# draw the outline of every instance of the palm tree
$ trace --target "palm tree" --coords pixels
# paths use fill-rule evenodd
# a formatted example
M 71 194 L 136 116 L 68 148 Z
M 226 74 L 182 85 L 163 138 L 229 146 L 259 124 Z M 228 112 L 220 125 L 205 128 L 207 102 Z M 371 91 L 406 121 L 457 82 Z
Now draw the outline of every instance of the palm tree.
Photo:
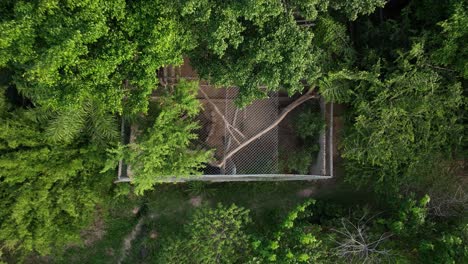
M 115 115 L 104 111 L 98 107 L 97 103 L 90 101 L 85 101 L 80 108 L 71 108 L 54 113 L 46 130 L 46 134 L 49 138 L 49 140 L 55 143 L 63 143 L 67 144 L 78 138 L 80 135 L 84 134 L 90 137 L 93 142 L 99 145 L 105 145 L 111 142 L 116 142 L 119 137 L 119 133 L 117 119 Z

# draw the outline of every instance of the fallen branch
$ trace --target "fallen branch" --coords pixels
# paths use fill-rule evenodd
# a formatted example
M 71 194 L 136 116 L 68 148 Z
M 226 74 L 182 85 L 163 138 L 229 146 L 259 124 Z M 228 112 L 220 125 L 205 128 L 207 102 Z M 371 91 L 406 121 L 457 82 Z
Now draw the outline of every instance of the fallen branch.
M 378 239 L 371 237 L 368 233 L 368 222 L 379 214 L 367 219 L 367 215 L 365 212 L 363 215 L 355 224 L 349 218 L 341 218 L 342 227 L 339 229 L 330 229 L 333 231 L 339 234 L 339 235 L 335 241 L 338 245 L 334 249 L 341 257 L 346 258 L 352 262 L 358 261 L 360 263 L 364 263 L 373 262 L 374 259 L 381 259 L 390 255 L 390 250 L 386 249 L 380 249 L 379 245 L 393 235 L 390 233 L 382 233 Z
M 317 96 L 313 94 L 313 89 L 310 90 L 292 103 L 283 109 L 279 117 L 269 126 L 257 134 L 241 144 L 234 149 L 228 152 L 219 163 L 215 163 L 211 164 L 212 166 L 221 167 L 225 164 L 226 160 L 230 158 L 235 154 L 248 145 L 252 142 L 259 138 L 263 135 L 267 133 L 274 128 L 293 110 L 305 102 Z

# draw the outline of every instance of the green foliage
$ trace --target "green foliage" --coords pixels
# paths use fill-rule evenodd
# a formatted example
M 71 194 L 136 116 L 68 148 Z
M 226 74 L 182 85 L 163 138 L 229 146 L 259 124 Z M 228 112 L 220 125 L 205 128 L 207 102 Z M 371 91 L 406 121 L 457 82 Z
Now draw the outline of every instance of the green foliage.
M 439 231 L 437 235 L 431 239 L 425 239 L 421 241 L 418 249 L 420 253 L 422 262 L 427 263 L 462 263 L 468 261 L 468 248 L 467 244 L 468 238 L 468 224 L 465 223 L 457 226 L 447 227 L 443 230 Z
M 355 61 L 355 51 L 352 46 L 346 25 L 330 15 L 321 15 L 316 21 L 316 25 L 314 28 L 314 37 L 313 42 L 316 47 L 314 47 L 320 51 L 315 55 L 320 62 L 320 70 L 324 78 L 331 72 L 349 68 L 351 64 Z
M 399 57 L 395 63 L 398 68 L 384 70 L 379 67 L 374 68 L 383 80 L 363 78 L 351 83 L 355 87 L 352 101 L 353 109 L 353 126 L 348 132 L 343 144 L 343 157 L 347 158 L 348 180 L 358 185 L 363 185 L 370 182 L 377 184 L 377 190 L 398 190 L 401 186 L 410 182 L 418 172 L 418 168 L 424 167 L 429 158 L 440 153 L 450 156 L 453 148 L 461 142 L 461 134 L 462 128 L 458 111 L 463 105 L 462 89 L 460 83 L 447 83 L 442 76 L 429 67 L 424 66 L 425 58 L 420 47 L 416 45 L 411 51 Z
M 118 125 L 115 116 L 104 112 L 98 108 L 97 103 L 85 102 L 81 108 L 64 109 L 53 117 L 47 128 L 46 133 L 52 142 L 70 143 L 79 136 L 87 136 L 91 138 L 93 142 L 99 145 L 103 145 L 117 142 L 119 137 Z
M 295 132 L 301 140 L 312 140 L 316 139 L 325 128 L 325 123 L 324 119 L 322 115 L 318 109 L 313 109 L 313 107 L 304 107 L 294 118 L 293 124 Z
M 419 201 L 413 199 L 403 200 L 399 200 L 399 204 L 397 208 L 398 212 L 395 218 L 388 220 L 387 223 L 392 232 L 400 236 L 407 237 L 413 236 L 418 232 L 420 227 L 425 224 L 426 219 L 427 215 L 427 205 L 431 199 L 427 195 Z
M 349 89 L 349 85 L 347 85 L 347 83 L 340 80 L 330 81 L 329 78 L 325 78 L 319 82 L 320 90 L 321 95 L 329 102 L 341 103 L 348 102 L 350 99 L 352 94 L 352 90 Z
M 94 219 L 96 204 L 103 202 L 110 187 L 110 174 L 98 175 L 104 160 L 103 151 L 83 139 L 70 145 L 57 145 L 50 143 L 44 132 L 47 124 L 41 117 L 41 109 L 15 109 L 11 106 L 10 110 L 0 112 L 0 188 L 1 206 L 0 215 L 0 242 L 8 250 L 18 254 L 23 255 L 34 252 L 44 255 L 59 251 L 70 242 L 81 243 L 80 231 L 84 228 Z
M 349 1 L 331 0 L 329 5 L 334 9 L 343 11 L 347 16 L 351 20 L 356 20 L 358 15 L 363 14 L 367 15 L 373 13 L 377 7 L 383 7 L 388 0 L 355 0 Z
M 433 55 L 433 61 L 437 64 L 444 66 L 448 66 L 457 70 L 463 78 L 468 79 L 468 63 L 466 59 L 468 56 L 468 49 L 465 44 L 468 40 L 468 29 L 466 26 L 468 23 L 468 18 L 466 14 L 468 10 L 468 3 L 461 1 L 451 7 L 454 11 L 448 19 L 438 23 L 442 29 L 440 39 L 438 39 L 439 48 L 434 50 Z
M 263 17 L 249 23 L 252 29 L 239 26 L 245 34 L 241 36 L 230 48 L 204 46 L 200 45 L 190 53 L 191 62 L 203 78 L 209 78 L 214 84 L 222 86 L 238 86 L 241 92 L 238 103 L 243 106 L 249 103 L 254 99 L 266 96 L 268 92 L 282 87 L 292 94 L 303 90 L 303 86 L 300 81 L 311 69 L 312 55 L 309 51 L 312 36 L 309 32 L 301 30 L 295 23 L 292 16 L 285 16 L 281 13 L 275 17 Z M 222 10 L 212 13 L 218 19 L 223 19 Z M 212 34 L 208 31 L 198 31 L 202 34 L 199 38 L 204 39 L 206 34 Z M 223 20 L 218 22 L 230 26 L 231 20 Z M 259 32 L 254 30 L 257 26 L 263 29 Z M 226 43 L 222 39 L 213 42 Z M 197 28 L 208 27 L 202 24 Z M 266 89 L 260 89 L 259 86 L 266 86 Z M 242 12 L 250 12 L 247 8 Z M 220 24 L 219 29 L 224 28 Z M 235 19 L 239 21 L 240 17 Z M 229 40 L 229 43 L 235 40 Z
M 270 91 L 285 90 L 290 94 L 303 91 L 305 82 L 311 85 L 331 67 L 330 58 L 337 63 L 336 56 L 342 61 L 349 61 L 352 52 L 349 48 L 348 38 L 345 33 L 345 27 L 328 15 L 328 5 L 333 9 L 342 9 L 354 19 L 358 13 L 369 13 L 377 6 L 381 6 L 384 1 L 354 1 L 348 4 L 342 4 L 338 1 L 290 1 L 286 2 L 265 0 L 259 1 L 224 2 L 205 0 L 207 1 L 185 1 L 182 5 L 182 15 L 184 23 L 189 25 L 193 37 L 198 44 L 189 54 L 193 66 L 202 77 L 219 86 L 237 86 L 241 90 L 237 103 L 243 107 L 255 99 L 266 97 Z M 307 17 L 311 23 L 317 20 L 317 27 L 301 26 L 297 21 L 301 15 Z
M 93 150 L 88 148 L 72 150 L 41 148 L 19 151 L 2 155 L 0 161 L 1 175 L 4 180 L 1 184 L 2 192 L 2 205 L 3 211 L 1 216 L 2 222 L 0 234 L 0 240 L 4 241 L 7 248 L 28 252 L 35 251 L 41 254 L 49 254 L 52 248 L 60 249 L 67 243 L 80 241 L 79 231 L 90 223 L 93 218 L 96 203 L 103 201 L 99 192 L 101 181 L 88 171 L 95 171 L 100 166 L 98 158 L 92 155 Z
M 358 263 L 367 262 L 372 263 L 384 261 L 399 263 L 464 263 L 467 259 L 466 242 L 468 238 L 466 221 L 462 219 L 432 219 L 427 217 L 429 197 L 425 196 L 418 200 L 411 198 L 400 198 L 385 205 L 387 209 L 383 212 L 372 207 L 355 204 L 346 206 L 325 200 L 307 200 L 291 210 L 277 227 L 262 233 L 253 231 L 252 236 L 243 233 L 234 237 L 232 230 L 224 232 L 226 239 L 230 239 L 231 243 L 236 243 L 242 238 L 235 251 L 212 249 L 213 243 L 218 246 L 226 244 L 216 242 L 220 234 L 218 224 L 236 226 L 233 230 L 237 230 L 246 224 L 239 223 L 245 214 L 231 214 L 228 219 L 221 216 L 219 204 L 216 209 L 202 209 L 198 211 L 180 238 L 163 242 L 163 256 L 158 260 L 162 263 L 171 263 L 175 261 L 179 263 L 239 263 Z M 213 257 L 220 251 L 234 254 L 219 254 L 223 259 Z M 234 248 L 234 244 L 228 244 Z
M 182 81 L 176 88 L 159 90 L 156 113 L 148 128 L 135 143 L 106 152 L 117 140 L 115 113 L 134 116 L 148 111 L 148 97 L 159 84 L 155 72 L 168 64 L 179 65 L 185 53 L 201 76 L 217 86 L 238 86 L 240 93 L 238 104 L 243 106 L 274 91 L 283 90 L 291 94 L 302 91 L 306 87 L 317 85 L 325 100 L 349 104 L 349 123 L 342 146 L 347 182 L 376 191 L 389 202 L 381 215 L 354 205 L 348 215 L 343 207 L 339 210 L 320 209 L 310 201 L 293 210 L 275 234 L 258 234 L 253 243 L 244 226 L 251 222 L 247 211 L 235 206 L 212 209 L 204 208 L 197 212 L 181 237 L 174 237 L 162 246 L 161 263 L 259 263 L 344 262 L 361 258 L 360 254 L 336 252 L 338 242 L 345 243 L 351 237 L 342 235 L 356 226 L 352 220 L 361 214 L 370 213 L 377 215 L 349 234 L 365 232 L 361 239 L 371 241 L 389 233 L 393 236 L 380 243 L 378 249 L 392 250 L 395 262 L 448 263 L 468 263 L 466 219 L 458 216 L 447 218 L 428 218 L 428 198 L 402 200 L 398 194 L 403 190 L 415 190 L 419 193 L 428 186 L 436 188 L 432 163 L 453 159 L 464 139 L 462 119 L 468 70 L 466 45 L 468 33 L 465 1 L 414 0 L 398 15 L 362 17 L 385 5 L 383 0 L 326 0 L 288 1 L 268 0 L 216 1 L 208 0 L 102 1 L 45 0 L 23 1 L 0 1 L 0 222 L 0 249 L 8 252 L 50 254 L 72 242 L 80 242 L 80 232 L 95 216 L 96 205 L 106 201 L 115 163 L 105 162 L 106 154 L 122 158 L 131 165 L 136 193 L 141 194 L 166 177 L 194 175 L 210 159 L 211 153 L 193 145 L 200 106 L 195 97 L 197 85 Z M 301 112 L 295 125 L 300 143 L 313 142 L 323 128 L 323 120 L 308 110 Z M 290 172 L 306 173 L 319 146 L 302 144 L 303 148 L 287 158 L 285 168 Z M 27 102 L 17 106 L 4 97 L 5 87 L 18 90 Z M 129 191 L 126 185 L 118 193 L 125 196 Z M 202 188 L 192 186 L 192 191 L 201 192 Z
M 312 165 L 315 160 L 320 148 L 319 144 L 309 144 L 311 145 L 299 147 L 298 149 L 293 152 L 286 152 L 282 153 L 282 158 L 281 156 L 280 164 L 281 170 L 287 173 L 295 173 L 299 174 L 306 175 L 310 174 L 310 169 Z
M 18 2 L 9 4 L 1 10 L 2 14 L 0 21 L 0 67 L 10 69 L 13 73 L 13 84 L 24 94 L 33 99 L 34 103 L 53 109 L 63 109 L 78 108 L 88 101 L 99 102 L 106 113 L 122 112 L 125 105 L 131 113 L 146 112 L 147 97 L 157 84 L 154 74 L 157 69 L 165 65 L 181 63 L 186 38 L 171 13 L 176 11 L 166 7 L 162 0 L 150 3 L 132 2 L 127 3 L 121 0 L 105 1 L 59 1 L 49 0 L 45 1 Z
M 160 263 L 240 263 L 243 259 L 249 255 L 249 236 L 245 231 L 246 226 L 251 222 L 248 210 L 233 205 L 229 206 L 223 206 L 220 203 L 216 208 L 212 209 L 208 208 L 203 208 L 196 211 L 189 224 L 185 226 L 185 232 L 184 236 L 177 240 L 166 241 L 163 246 L 161 259 L 159 259 Z
M 44 139 L 38 137 L 38 135 L 41 131 L 41 127 L 37 123 L 36 115 L 34 110 L 30 111 L 18 110 L 20 111 L 11 112 L 9 113 L 5 111 L 1 115 L 2 123 L 0 124 L 2 128 L 0 131 L 0 151 L 5 152 L 11 149 L 15 149 L 25 147 L 37 147 L 42 145 L 42 140 Z
M 160 107 L 154 122 L 143 135 L 139 138 L 137 143 L 131 143 L 124 151 L 124 156 L 130 165 L 134 176 L 132 182 L 135 186 L 135 192 L 141 194 L 146 190 L 150 189 L 159 181 L 165 178 L 187 176 L 198 174 L 198 172 L 208 160 L 211 156 L 211 152 L 197 148 L 192 145 L 192 141 L 198 137 L 194 132 L 198 127 L 195 119 L 200 110 L 200 103 L 195 97 L 198 86 L 196 82 L 191 82 L 181 81 L 173 91 L 164 91 L 159 100 Z
M 348 103 L 356 96 L 356 92 L 352 88 L 353 86 L 357 86 L 356 81 L 367 83 L 367 82 L 376 85 L 380 85 L 378 77 L 380 72 L 380 62 L 377 62 L 370 72 L 363 71 L 359 72 L 353 72 L 349 70 L 345 69 L 340 70 L 336 72 L 331 72 L 326 76 L 319 81 L 320 91 L 321 94 L 327 102 Z M 358 87 L 357 91 L 358 90 L 367 88 Z
M 453 220 L 447 225 L 447 219 L 436 220 L 427 218 L 427 205 L 430 197 L 426 196 L 419 200 L 408 198 L 400 199 L 393 204 L 398 206 L 387 205 L 387 212 L 379 212 L 372 208 L 355 205 L 348 207 L 328 201 L 307 201 L 290 212 L 278 230 L 257 240 L 253 243 L 255 251 L 251 263 L 355 263 L 388 261 L 398 263 L 465 263 L 468 257 L 466 249 L 467 233 L 466 220 Z
M 460 218 L 430 219 L 427 214 L 427 205 L 430 199 L 427 195 L 419 201 L 408 199 L 402 201 L 393 217 L 385 220 L 381 219 L 377 221 L 386 225 L 400 240 L 405 242 L 405 247 L 396 244 L 394 245 L 401 252 L 405 252 L 409 257 L 412 253 L 417 252 L 417 259 L 422 263 L 465 263 L 468 259 L 467 243 L 468 236 L 466 219 Z
M 298 145 L 296 150 L 292 152 L 283 151 L 280 162 L 281 171 L 286 171 L 287 173 L 310 174 L 310 168 L 316 159 L 316 157 L 320 150 L 320 146 L 318 141 L 320 134 L 325 128 L 325 121 L 322 115 L 317 109 L 318 105 L 306 105 L 306 106 L 299 108 L 293 119 L 293 125 L 294 131 L 298 138 Z
M 300 221 L 311 214 L 305 209 L 314 204 L 315 200 L 308 200 L 291 211 L 281 225 L 279 230 L 274 233 L 273 239 L 264 241 L 258 240 L 254 242 L 254 246 L 256 255 L 251 263 L 321 263 L 323 259 L 327 254 L 322 245 L 322 241 L 316 237 L 321 229 L 319 226 L 309 226 Z

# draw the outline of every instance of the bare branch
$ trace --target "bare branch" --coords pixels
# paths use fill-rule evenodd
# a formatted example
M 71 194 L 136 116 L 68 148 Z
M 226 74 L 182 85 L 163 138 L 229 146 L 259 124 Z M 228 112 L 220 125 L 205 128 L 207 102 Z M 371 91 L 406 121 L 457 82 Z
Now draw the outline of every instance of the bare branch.
M 208 96 L 203 90 L 204 89 L 199 89 L 199 90 L 203 95 L 207 101 L 211 104 L 217 114 L 221 117 L 225 124 L 228 132 L 232 137 L 238 144 L 242 144 L 240 142 L 232 131 L 233 130 L 238 133 L 241 137 L 245 138 L 245 135 L 236 128 L 230 124 L 226 118 L 219 109 L 211 100 Z
M 310 90 L 285 108 L 283 110 L 278 118 L 269 126 L 254 136 L 253 136 L 243 143 L 227 153 L 219 163 L 215 164 L 210 164 L 217 167 L 222 167 L 226 161 L 239 151 L 254 141 L 274 128 L 294 109 L 312 98 L 317 97 L 313 93 L 313 89 Z
M 341 235 L 341 239 L 334 239 L 337 244 L 335 248 L 339 256 L 351 260 L 357 260 L 362 263 L 373 262 L 377 256 L 390 256 L 390 251 L 386 249 L 378 249 L 379 245 L 393 235 L 389 233 L 384 233 L 380 235 L 378 239 L 372 239 L 367 233 L 368 227 L 367 225 L 371 219 L 375 218 L 376 214 L 368 219 L 366 211 L 361 218 L 356 219 L 356 223 L 354 223 L 347 218 L 341 218 L 342 227 L 340 230 L 334 229 L 331 230 Z

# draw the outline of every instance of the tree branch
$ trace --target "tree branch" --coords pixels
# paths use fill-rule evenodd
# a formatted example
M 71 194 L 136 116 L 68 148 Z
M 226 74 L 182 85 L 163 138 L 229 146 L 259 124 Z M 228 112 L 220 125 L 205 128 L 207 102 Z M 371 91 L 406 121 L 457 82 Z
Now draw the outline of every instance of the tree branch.
M 218 108 L 211 100 L 207 94 L 202 90 L 204 89 L 199 89 L 199 90 L 203 95 L 207 101 L 211 104 L 217 114 L 221 117 L 225 124 L 228 131 L 237 143 L 240 144 L 239 140 L 236 137 L 232 131 L 233 130 L 236 132 L 245 139 L 245 135 L 236 128 L 230 124 L 228 120 L 226 118 Z
M 241 144 L 234 149 L 228 152 L 220 162 L 218 163 L 211 164 L 212 166 L 221 167 L 225 164 L 225 162 L 235 154 L 248 145 L 252 142 L 259 138 L 263 135 L 267 133 L 274 128 L 293 110 L 305 102 L 317 96 L 313 94 L 313 89 L 311 89 L 295 101 L 283 109 L 279 117 L 269 126 L 262 131 L 257 134 Z

